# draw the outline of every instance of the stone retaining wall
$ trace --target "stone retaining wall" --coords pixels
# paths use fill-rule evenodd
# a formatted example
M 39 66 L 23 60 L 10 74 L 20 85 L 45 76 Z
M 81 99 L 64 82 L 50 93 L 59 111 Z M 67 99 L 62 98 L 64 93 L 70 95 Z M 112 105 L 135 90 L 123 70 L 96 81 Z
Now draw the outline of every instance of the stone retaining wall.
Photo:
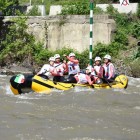
M 44 48 L 48 48 L 52 50 L 60 49 L 64 47 L 72 48 L 80 52 L 84 50 L 89 48 L 89 26 L 90 28 L 89 21 L 89 16 L 82 15 L 76 15 L 72 16 L 51 16 L 29 17 L 28 22 L 27 20 L 28 28 L 28 32 L 33 34 L 35 36 L 36 40 L 41 42 L 44 44 Z M 111 42 L 116 26 L 115 22 L 110 16 L 106 15 L 97 15 L 95 16 L 94 17 L 94 33 L 93 37 L 94 42 L 93 43 L 94 45 L 100 42 L 105 44 L 109 44 Z M 9 19 L 13 17 L 5 17 L 5 20 L 11 20 Z

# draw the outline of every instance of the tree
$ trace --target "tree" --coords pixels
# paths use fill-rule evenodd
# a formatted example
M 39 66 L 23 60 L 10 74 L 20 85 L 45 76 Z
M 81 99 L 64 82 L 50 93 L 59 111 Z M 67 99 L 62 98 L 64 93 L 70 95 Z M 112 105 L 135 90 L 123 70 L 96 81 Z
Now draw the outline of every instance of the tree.
M 18 5 L 19 3 L 19 1 L 17 0 L 0 0 L 0 10 L 5 16 L 5 10 L 10 6 Z
M 0 59 L 1 63 L 5 63 L 4 64 L 8 61 L 7 60 L 10 62 L 14 62 L 17 61 L 21 62 L 26 59 L 28 59 L 30 64 L 31 60 L 32 53 L 35 48 L 35 40 L 33 36 L 27 33 L 27 27 L 26 22 L 27 18 L 23 17 L 19 17 L 14 19 L 12 24 L 9 27 L 9 31 L 6 35 L 6 39 L 1 42 L 2 46 L 4 46 L 2 50 L 1 49 Z

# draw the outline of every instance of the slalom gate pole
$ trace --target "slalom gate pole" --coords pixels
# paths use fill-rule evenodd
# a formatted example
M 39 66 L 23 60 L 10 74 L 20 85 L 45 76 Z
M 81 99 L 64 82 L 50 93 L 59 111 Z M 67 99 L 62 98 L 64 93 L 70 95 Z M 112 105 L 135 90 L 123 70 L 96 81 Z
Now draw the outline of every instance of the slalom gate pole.
M 93 63 L 92 58 L 92 54 L 93 40 L 93 0 L 90 0 L 90 40 L 89 53 L 90 65 L 92 66 Z

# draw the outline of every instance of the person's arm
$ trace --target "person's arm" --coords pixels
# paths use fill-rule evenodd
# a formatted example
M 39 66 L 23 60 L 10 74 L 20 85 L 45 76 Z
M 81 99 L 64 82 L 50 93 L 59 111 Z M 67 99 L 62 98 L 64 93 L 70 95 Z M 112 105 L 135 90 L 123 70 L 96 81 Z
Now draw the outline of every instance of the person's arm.
M 67 63 L 63 63 L 64 73 L 67 73 L 68 71 L 68 64 Z
M 55 67 L 54 70 L 53 70 L 49 72 L 53 75 L 51 76 L 62 76 L 57 70 Z
M 80 62 L 76 59 L 74 59 L 68 56 L 65 57 L 70 61 L 76 63 L 74 64 L 78 64 Z
M 92 85 L 93 84 L 93 80 L 92 82 L 90 76 L 86 75 L 86 79 L 87 79 L 89 85 Z
M 40 71 L 37 73 L 37 75 L 45 73 L 47 70 L 47 66 L 48 65 L 44 64 Z

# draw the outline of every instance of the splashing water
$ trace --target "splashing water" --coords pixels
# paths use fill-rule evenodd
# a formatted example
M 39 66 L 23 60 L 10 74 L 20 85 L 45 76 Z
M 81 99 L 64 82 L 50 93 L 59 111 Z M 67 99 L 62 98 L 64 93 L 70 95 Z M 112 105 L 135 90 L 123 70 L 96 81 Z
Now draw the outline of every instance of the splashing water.
M 0 76 L 0 113 L 1 111 L 0 119 L 0 123 L 1 129 L 0 133 L 1 139 L 28 140 L 123 140 L 139 140 L 140 134 L 140 81 L 139 77 L 137 79 L 129 77 L 129 83 L 127 89 L 113 89 L 101 90 L 81 88 L 77 87 L 68 91 L 53 90 L 51 94 L 38 94 L 32 92 L 28 94 L 18 95 L 17 96 L 13 95 L 9 87 L 9 82 L 10 76 Z

